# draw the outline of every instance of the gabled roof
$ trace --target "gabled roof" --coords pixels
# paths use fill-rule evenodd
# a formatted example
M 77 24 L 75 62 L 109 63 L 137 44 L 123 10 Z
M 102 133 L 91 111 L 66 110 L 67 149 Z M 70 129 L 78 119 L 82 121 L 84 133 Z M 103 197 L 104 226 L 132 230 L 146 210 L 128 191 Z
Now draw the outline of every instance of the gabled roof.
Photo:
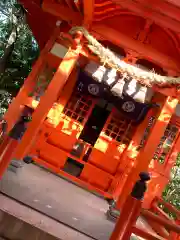
M 142 53 L 142 58 L 148 58 L 144 55 L 151 55 L 152 60 L 156 59 L 155 63 L 159 65 L 162 59 L 161 67 L 177 71 L 178 72 L 180 68 L 179 60 L 180 46 L 180 2 L 173 0 L 119 0 L 42 0 L 20 0 L 28 11 L 28 21 L 38 41 L 43 45 L 51 34 L 57 20 L 64 20 L 71 26 L 84 26 L 93 33 L 96 33 L 95 37 L 99 39 L 106 40 L 116 45 L 121 45 L 125 49 Z
M 48 36 L 50 36 L 57 20 L 64 20 L 71 26 L 83 26 L 98 40 L 108 41 L 123 48 L 127 54 L 150 61 L 159 66 L 170 75 L 175 76 L 180 74 L 180 3 L 174 0 L 89 0 L 19 0 L 27 9 L 29 22 L 37 40 L 43 44 L 48 40 Z

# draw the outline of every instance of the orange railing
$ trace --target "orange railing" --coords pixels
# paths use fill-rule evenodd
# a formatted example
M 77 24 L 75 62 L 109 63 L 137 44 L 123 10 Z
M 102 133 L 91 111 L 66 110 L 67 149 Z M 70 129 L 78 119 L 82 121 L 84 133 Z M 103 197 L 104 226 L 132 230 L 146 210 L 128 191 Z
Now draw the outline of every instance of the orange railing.
M 137 182 L 131 194 L 127 199 L 121 211 L 120 216 L 117 222 L 114 230 L 109 240 L 127 240 L 131 238 L 132 233 L 147 240 L 180 240 L 180 230 L 179 211 L 169 204 L 164 201 L 164 200 L 160 198 L 156 198 L 153 203 L 153 210 L 155 207 L 156 211 L 152 212 L 145 210 L 141 208 L 142 204 L 141 200 L 144 194 L 144 191 L 146 187 L 145 180 L 141 179 L 141 180 Z M 136 226 L 136 221 L 141 214 L 148 222 L 156 224 L 161 230 L 161 234 L 157 233 L 156 229 L 154 233 L 146 231 Z M 175 213 L 177 217 L 176 221 L 169 218 L 169 216 L 158 207 L 158 203 L 163 203 L 171 212 Z M 152 224 L 152 229 L 155 226 Z M 158 215 L 156 214 L 158 210 Z M 144 186 L 143 184 L 144 181 Z
M 158 205 L 160 204 L 164 205 L 164 206 L 167 210 L 175 215 L 176 215 L 176 219 L 179 219 L 180 221 L 180 211 L 173 206 L 169 203 L 164 201 L 162 198 L 158 197 L 156 197 L 152 203 L 152 208 L 151 206 L 152 211 L 158 214 L 159 215 L 161 215 L 162 213 L 162 209 L 160 209 Z M 163 211 L 163 216 L 166 218 L 169 218 L 168 214 Z
M 170 221 L 171 221 L 171 223 L 178 225 L 180 225 L 180 211 L 178 210 L 173 206 L 169 203 L 164 201 L 162 198 L 158 197 L 156 197 L 152 203 L 151 206 L 151 212 L 155 213 L 155 214 L 163 219 Z M 163 236 L 164 231 L 165 232 L 169 235 L 165 236 L 169 238 L 169 239 L 176 240 L 178 239 L 178 234 L 172 231 L 168 231 L 170 230 L 164 225 L 163 226 L 159 223 L 157 222 L 153 222 L 152 224 L 152 220 L 149 219 L 149 215 L 145 214 L 143 214 L 154 230 L 161 236 Z M 159 205 L 163 205 L 166 210 L 174 215 L 175 219 L 170 218 L 168 214 L 165 211 L 159 207 Z
M 178 239 L 178 234 L 180 234 L 180 226 L 179 226 L 175 223 L 176 222 L 172 220 L 168 220 L 161 216 L 159 216 L 151 212 L 146 210 L 142 210 L 141 212 L 143 216 L 147 219 L 151 220 L 152 222 L 158 224 L 156 225 L 163 228 L 161 229 L 167 230 L 168 235 L 163 237 L 165 238 L 163 239 L 170 239 L 177 240 L 175 239 L 179 240 Z M 177 236 L 176 238 L 172 238 L 172 233 L 175 233 Z

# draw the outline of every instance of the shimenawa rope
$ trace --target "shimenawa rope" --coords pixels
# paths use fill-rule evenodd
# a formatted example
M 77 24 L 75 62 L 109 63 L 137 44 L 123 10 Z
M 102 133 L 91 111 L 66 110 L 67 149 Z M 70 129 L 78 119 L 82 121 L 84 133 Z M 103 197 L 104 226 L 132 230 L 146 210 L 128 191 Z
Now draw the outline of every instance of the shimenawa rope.
M 145 86 L 150 87 L 154 85 L 158 85 L 160 87 L 173 87 L 179 85 L 180 85 L 180 77 L 177 78 L 168 76 L 162 76 L 151 71 L 144 71 L 137 67 L 131 65 L 119 59 L 112 51 L 107 48 L 103 47 L 85 28 L 80 26 L 76 26 L 71 29 L 69 33 L 72 35 L 76 33 L 77 31 L 81 31 L 88 42 L 87 46 L 92 53 L 99 57 L 100 60 L 102 64 L 106 64 L 109 68 L 114 68 L 124 76 L 126 80 L 136 79 L 139 83 Z

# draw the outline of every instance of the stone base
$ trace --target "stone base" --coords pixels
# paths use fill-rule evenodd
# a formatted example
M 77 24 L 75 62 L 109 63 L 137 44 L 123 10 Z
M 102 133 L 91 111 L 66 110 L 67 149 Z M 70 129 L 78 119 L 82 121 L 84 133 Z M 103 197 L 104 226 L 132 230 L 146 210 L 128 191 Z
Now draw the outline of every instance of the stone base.
M 22 161 L 13 159 L 8 167 L 8 170 L 13 172 L 16 173 L 18 173 L 16 172 L 24 166 L 24 162 Z
M 13 159 L 10 164 L 12 166 L 18 168 L 22 168 L 24 166 L 24 162 L 20 160 Z
M 120 211 L 116 209 L 115 208 L 110 206 L 110 207 L 106 213 L 107 218 L 110 220 L 114 222 L 116 222 L 118 218 L 120 215 Z

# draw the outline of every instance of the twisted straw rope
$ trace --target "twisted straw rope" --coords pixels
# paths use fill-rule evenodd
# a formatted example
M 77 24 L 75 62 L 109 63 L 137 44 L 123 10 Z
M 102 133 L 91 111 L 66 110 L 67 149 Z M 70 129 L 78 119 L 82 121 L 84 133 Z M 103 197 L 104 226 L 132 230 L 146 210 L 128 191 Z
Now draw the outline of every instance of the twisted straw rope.
M 126 76 L 125 80 L 135 79 L 141 84 L 145 86 L 150 87 L 153 85 L 157 85 L 161 87 L 173 87 L 179 85 L 180 85 L 180 77 L 177 78 L 168 76 L 162 76 L 155 73 L 151 71 L 147 72 L 142 70 L 141 69 L 131 65 L 119 59 L 113 52 L 106 48 L 101 45 L 85 28 L 80 26 L 76 26 L 71 29 L 69 33 L 72 35 L 79 31 L 81 31 L 88 42 L 87 46 L 94 54 L 98 56 L 101 62 L 102 63 L 107 65 L 111 68 L 113 68 L 125 76 Z

